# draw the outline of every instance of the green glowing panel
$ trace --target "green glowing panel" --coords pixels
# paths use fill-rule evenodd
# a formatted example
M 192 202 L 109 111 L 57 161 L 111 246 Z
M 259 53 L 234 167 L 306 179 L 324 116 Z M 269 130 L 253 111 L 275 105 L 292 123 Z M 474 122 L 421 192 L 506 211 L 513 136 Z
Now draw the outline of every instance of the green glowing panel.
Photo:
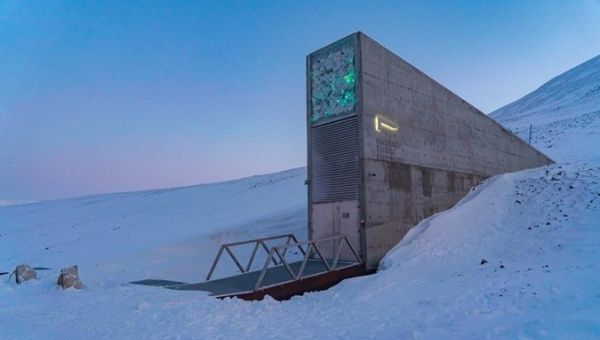
M 357 100 L 356 93 L 356 86 L 357 70 L 355 64 L 355 52 L 353 46 L 343 46 L 337 50 L 314 59 L 311 66 L 311 103 L 312 107 L 311 114 L 311 123 L 315 123 L 354 112 Z

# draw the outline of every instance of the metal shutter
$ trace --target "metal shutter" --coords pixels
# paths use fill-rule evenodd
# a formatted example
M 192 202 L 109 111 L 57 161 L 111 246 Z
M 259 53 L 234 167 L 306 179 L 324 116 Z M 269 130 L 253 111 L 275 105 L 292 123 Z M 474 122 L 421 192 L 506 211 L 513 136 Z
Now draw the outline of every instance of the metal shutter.
M 318 203 L 353 200 L 358 201 L 359 197 L 359 170 L 358 153 L 359 149 L 358 122 L 357 115 L 311 128 L 312 195 L 312 203 Z

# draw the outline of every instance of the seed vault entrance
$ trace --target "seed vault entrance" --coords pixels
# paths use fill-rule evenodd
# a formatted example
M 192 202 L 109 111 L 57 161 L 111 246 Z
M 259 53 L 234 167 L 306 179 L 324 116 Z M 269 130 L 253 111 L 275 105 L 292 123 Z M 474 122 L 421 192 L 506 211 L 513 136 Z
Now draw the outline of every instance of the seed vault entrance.
M 361 253 L 360 226 L 361 217 L 360 206 L 360 149 L 357 80 L 357 39 L 345 39 L 324 48 L 308 56 L 307 61 L 308 132 L 309 220 L 309 239 L 315 239 L 344 234 L 355 250 Z M 339 250 L 332 244 L 325 247 L 326 256 L 333 258 Z M 351 258 L 351 252 L 342 250 L 341 259 Z
M 479 181 L 497 174 L 550 164 L 551 160 L 465 101 L 372 39 L 358 32 L 311 53 L 307 58 L 307 117 L 309 238 L 313 240 L 336 235 L 344 235 L 359 252 L 368 272 L 375 269 L 380 259 L 420 220 L 451 207 L 469 192 Z M 335 244 L 323 250 L 329 257 L 336 252 Z

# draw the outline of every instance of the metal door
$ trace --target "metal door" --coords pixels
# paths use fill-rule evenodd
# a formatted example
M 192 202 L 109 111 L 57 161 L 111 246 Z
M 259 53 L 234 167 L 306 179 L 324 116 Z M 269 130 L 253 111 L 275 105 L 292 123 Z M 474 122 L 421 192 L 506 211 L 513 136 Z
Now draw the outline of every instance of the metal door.
M 312 205 L 312 209 L 313 229 L 312 238 L 316 240 L 333 236 L 342 235 L 346 236 L 351 245 L 357 253 L 360 251 L 359 246 L 360 235 L 359 212 L 359 205 L 357 201 L 344 201 L 340 202 L 322 203 Z M 319 249 L 321 249 L 323 256 L 329 259 L 333 259 L 338 250 L 338 244 L 334 242 L 319 244 Z M 355 260 L 354 256 L 351 251 L 346 245 L 343 244 L 340 255 L 340 260 Z

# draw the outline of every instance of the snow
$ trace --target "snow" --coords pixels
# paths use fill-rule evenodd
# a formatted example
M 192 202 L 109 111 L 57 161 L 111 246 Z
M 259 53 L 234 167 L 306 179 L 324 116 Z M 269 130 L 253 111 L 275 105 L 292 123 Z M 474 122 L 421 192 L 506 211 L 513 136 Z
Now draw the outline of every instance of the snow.
M 582 115 L 587 113 L 600 111 L 599 105 L 600 101 L 600 56 L 597 56 L 580 65 L 550 80 L 535 91 L 516 101 L 490 114 L 495 119 L 510 127 L 527 126 L 531 123 L 536 124 L 553 122 Z
M 53 268 L 39 273 L 41 279 L 18 286 L 4 279 L 0 284 L 0 338 L 249 338 L 269 337 L 330 338 L 600 338 L 600 198 L 599 97 L 589 89 L 600 88 L 598 57 L 556 78 L 524 98 L 492 114 L 499 121 L 526 138 L 531 123 L 534 127 L 532 143 L 558 162 L 550 166 L 496 176 L 481 183 L 454 207 L 420 222 L 382 261 L 380 271 L 373 275 L 347 280 L 324 292 L 312 293 L 286 301 L 247 302 L 234 299 L 217 300 L 199 292 L 186 292 L 125 284 L 132 280 L 154 277 L 191 281 L 203 279 L 219 244 L 227 241 L 291 232 L 305 239 L 306 209 L 305 169 L 299 169 L 223 183 L 173 189 L 104 195 L 23 205 L 0 207 L 0 271 L 7 271 L 21 262 Z M 61 291 L 54 283 L 61 266 L 78 264 L 85 289 Z
M 520 99 L 490 114 L 494 118 L 513 131 L 527 141 L 529 137 L 530 124 L 532 127 L 532 144 L 556 160 L 561 161 L 577 161 L 582 160 L 600 162 L 600 128 L 600 55 L 554 78 L 535 91 Z
M 205 266 L 209 264 L 221 243 L 242 239 L 292 232 L 306 239 L 305 169 L 294 169 L 275 174 L 253 177 L 229 182 L 181 188 L 101 195 L 0 208 L 0 268 L 9 269 L 22 262 L 55 268 L 75 262 L 85 270 L 85 265 L 94 265 L 94 271 L 110 276 L 118 267 L 118 283 L 157 275 L 174 276 L 184 280 L 196 280 L 205 275 Z

